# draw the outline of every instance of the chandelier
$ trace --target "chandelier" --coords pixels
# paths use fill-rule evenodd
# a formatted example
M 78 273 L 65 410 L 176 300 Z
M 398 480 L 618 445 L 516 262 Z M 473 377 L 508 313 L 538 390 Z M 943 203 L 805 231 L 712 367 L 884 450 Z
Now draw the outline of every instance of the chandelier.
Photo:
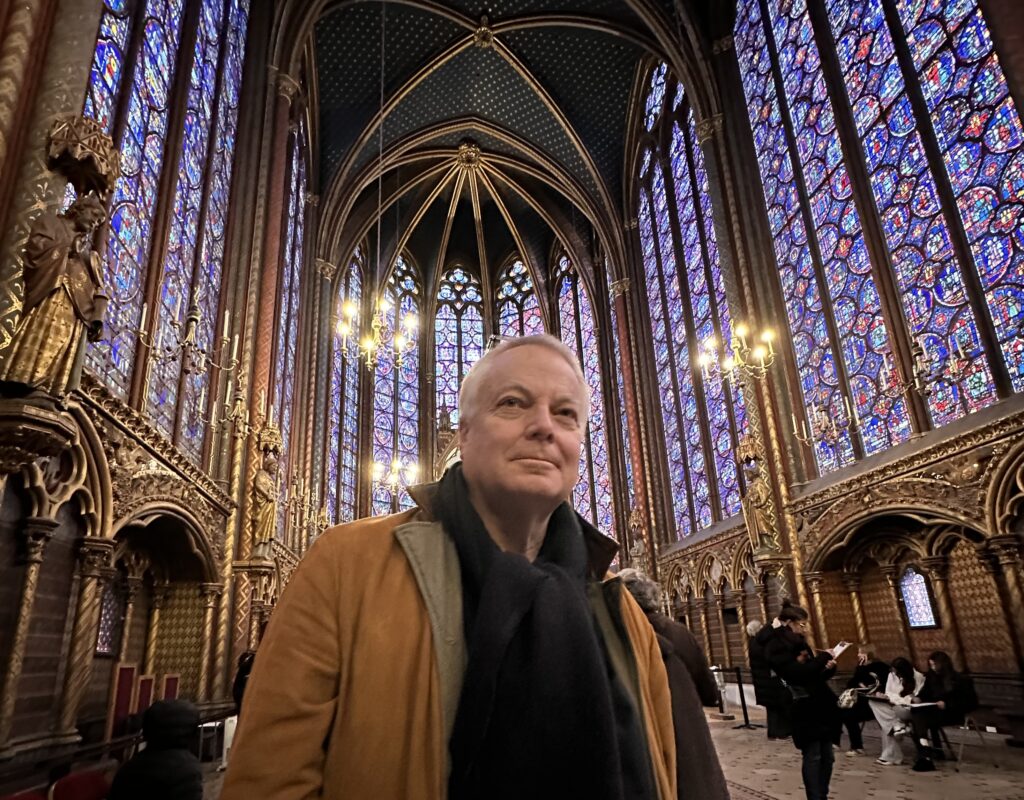
M 398 458 L 394 458 L 389 467 L 383 463 L 375 460 L 372 464 L 371 473 L 374 489 L 385 489 L 391 492 L 393 498 L 397 498 L 399 491 L 412 485 L 416 482 L 419 474 L 418 464 L 414 461 L 404 463 Z
M 720 375 L 722 379 L 740 385 L 748 379 L 763 380 L 776 359 L 774 345 L 775 333 L 770 329 L 766 329 L 759 334 L 753 333 L 746 324 L 739 323 L 732 330 L 731 347 L 719 354 L 717 340 L 713 335 L 697 345 L 697 363 L 706 382 L 713 375 Z
M 415 336 L 418 320 L 415 314 L 407 313 L 397 325 L 392 313 L 394 306 L 393 301 L 385 294 L 376 299 L 373 317 L 370 322 L 370 332 L 356 342 L 353 336 L 359 311 L 357 304 L 350 299 L 343 302 L 336 328 L 338 334 L 342 339 L 342 352 L 347 358 L 362 359 L 369 370 L 373 370 L 380 359 L 386 357 L 393 359 L 398 369 L 403 366 L 405 357 L 415 348 Z

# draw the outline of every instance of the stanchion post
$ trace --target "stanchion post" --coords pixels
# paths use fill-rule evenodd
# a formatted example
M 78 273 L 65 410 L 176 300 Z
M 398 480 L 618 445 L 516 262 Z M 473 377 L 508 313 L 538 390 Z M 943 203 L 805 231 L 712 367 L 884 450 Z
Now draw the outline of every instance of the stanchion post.
M 741 668 L 738 666 L 734 668 L 736 676 L 737 685 L 743 716 L 743 723 L 733 727 L 736 729 L 755 729 L 763 726 L 759 724 L 750 722 L 747 704 L 745 698 L 743 683 L 742 679 Z

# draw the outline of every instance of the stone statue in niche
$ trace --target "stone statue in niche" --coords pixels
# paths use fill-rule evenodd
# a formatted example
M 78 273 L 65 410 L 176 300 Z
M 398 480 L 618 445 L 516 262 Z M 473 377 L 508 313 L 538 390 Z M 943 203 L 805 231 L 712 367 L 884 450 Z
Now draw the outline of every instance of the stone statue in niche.
M 279 478 L 279 455 L 283 444 L 280 432 L 274 424 L 270 423 L 263 428 L 259 436 L 259 443 L 262 454 L 262 462 L 253 482 L 253 533 L 254 555 L 269 556 L 269 546 L 276 533 L 278 518 L 278 507 L 280 483 Z
M 63 213 L 43 213 L 32 225 L 25 251 L 25 290 L 23 314 L 8 346 L 0 356 L 0 381 L 7 396 L 41 395 L 59 399 L 79 385 L 86 344 L 101 337 L 108 298 L 103 288 L 101 259 L 93 248 L 94 231 L 106 220 L 106 205 L 92 192 L 81 196 Z
M 754 553 L 779 550 L 779 538 L 777 529 L 771 488 L 768 484 L 752 439 L 748 435 L 741 438 L 738 454 L 742 467 L 746 489 L 741 500 L 743 516 Z

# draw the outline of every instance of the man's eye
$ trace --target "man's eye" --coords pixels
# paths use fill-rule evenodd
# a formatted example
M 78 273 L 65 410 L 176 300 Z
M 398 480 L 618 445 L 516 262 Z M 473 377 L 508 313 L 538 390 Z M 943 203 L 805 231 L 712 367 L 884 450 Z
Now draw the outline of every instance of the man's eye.
M 522 404 L 520 398 L 510 397 L 506 397 L 499 401 L 499 406 L 504 407 L 517 407 Z
M 570 408 L 566 408 L 559 411 L 559 415 L 566 417 L 573 420 L 578 420 L 578 415 L 575 409 Z

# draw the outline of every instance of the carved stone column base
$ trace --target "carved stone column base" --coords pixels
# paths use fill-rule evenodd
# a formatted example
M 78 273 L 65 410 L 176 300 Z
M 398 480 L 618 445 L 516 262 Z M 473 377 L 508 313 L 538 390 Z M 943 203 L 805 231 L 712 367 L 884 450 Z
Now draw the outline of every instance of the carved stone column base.
M 0 397 L 0 475 L 9 475 L 40 458 L 56 455 L 73 444 L 77 436 L 77 426 L 70 415 L 57 409 L 51 402 L 41 398 L 29 397 L 16 399 Z

